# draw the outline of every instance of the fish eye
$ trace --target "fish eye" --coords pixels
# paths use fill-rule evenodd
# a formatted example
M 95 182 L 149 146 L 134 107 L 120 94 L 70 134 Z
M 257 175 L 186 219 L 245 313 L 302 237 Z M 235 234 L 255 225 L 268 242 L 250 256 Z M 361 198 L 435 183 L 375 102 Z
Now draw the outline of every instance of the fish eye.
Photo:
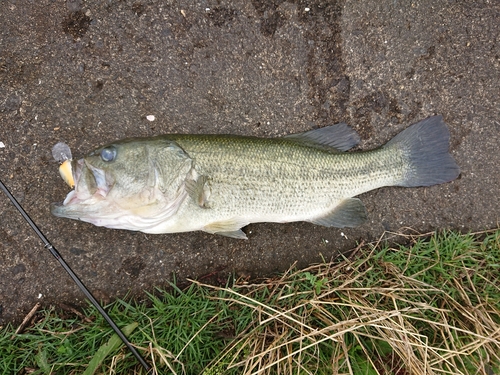
M 115 147 L 111 147 L 113 146 L 102 149 L 100 154 L 101 158 L 104 162 L 110 162 L 114 160 L 116 156 L 116 151 Z

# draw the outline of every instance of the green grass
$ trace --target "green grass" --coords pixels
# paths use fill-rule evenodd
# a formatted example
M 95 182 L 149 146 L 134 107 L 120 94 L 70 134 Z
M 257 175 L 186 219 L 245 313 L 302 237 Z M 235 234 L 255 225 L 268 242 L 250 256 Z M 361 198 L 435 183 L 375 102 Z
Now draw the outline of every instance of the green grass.
M 339 262 L 314 265 L 304 270 L 290 270 L 279 277 L 250 284 L 240 280 L 224 288 L 194 282 L 184 291 L 173 285 L 170 291 L 154 290 L 143 303 L 119 300 L 107 307 L 108 312 L 119 326 L 130 332 L 129 338 L 159 373 L 194 374 L 391 374 L 398 375 L 421 374 L 500 374 L 500 230 L 465 236 L 449 231 L 438 235 L 409 238 L 411 246 L 394 248 L 378 243 L 359 246 L 350 258 Z M 37 312 L 23 333 L 15 334 L 15 327 L 7 326 L 0 329 L 0 374 L 81 374 L 85 373 L 142 374 L 146 373 L 117 339 L 97 311 L 89 307 L 82 312 L 50 309 Z

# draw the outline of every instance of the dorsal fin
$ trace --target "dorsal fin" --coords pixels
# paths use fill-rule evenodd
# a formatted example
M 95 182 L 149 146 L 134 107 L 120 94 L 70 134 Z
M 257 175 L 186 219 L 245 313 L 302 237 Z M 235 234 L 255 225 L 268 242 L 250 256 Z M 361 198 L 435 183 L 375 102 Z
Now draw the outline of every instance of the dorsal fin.
M 311 130 L 306 132 L 288 135 L 282 138 L 289 139 L 308 146 L 332 151 L 343 152 L 348 150 L 360 142 L 360 138 L 354 130 L 345 123 L 338 123 L 340 124 L 333 125 L 318 129 Z

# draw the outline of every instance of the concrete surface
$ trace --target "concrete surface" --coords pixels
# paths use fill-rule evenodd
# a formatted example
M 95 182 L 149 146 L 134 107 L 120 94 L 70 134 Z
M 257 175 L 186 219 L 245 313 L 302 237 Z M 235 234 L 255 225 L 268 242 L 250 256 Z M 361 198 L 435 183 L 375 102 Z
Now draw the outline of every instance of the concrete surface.
M 375 240 L 386 230 L 396 232 L 408 228 L 420 232 L 445 228 L 472 231 L 498 227 L 500 207 L 500 152 L 500 4 L 497 0 L 471 1 L 432 0 L 413 1 L 379 0 L 375 1 L 189 0 L 108 0 L 104 1 L 60 0 L 1 0 L 0 5 L 0 143 L 0 177 L 97 298 L 107 302 L 132 290 L 134 295 L 167 283 L 175 272 L 179 280 L 189 277 L 213 282 L 222 281 L 233 271 L 239 276 L 263 276 L 287 269 L 296 260 L 299 267 L 334 257 L 338 251 L 352 248 L 360 240 Z M 361 227 L 349 230 L 329 229 L 305 223 L 249 225 L 248 242 L 200 233 L 149 235 L 101 228 L 50 216 L 49 203 L 62 200 L 68 191 L 51 156 L 51 148 L 57 141 L 65 141 L 78 157 L 102 143 L 125 137 L 177 132 L 246 134 L 260 136 L 277 136 L 346 121 L 362 135 L 361 150 L 377 147 L 414 122 L 434 114 L 442 114 L 452 133 L 451 150 L 463 172 L 455 182 L 428 188 L 385 188 L 362 195 L 370 220 Z M 4 196 L 0 193 L 0 324 L 21 319 L 38 300 L 45 305 L 61 302 L 82 305 L 83 296 Z M 145 119 L 154 114 L 155 121 Z

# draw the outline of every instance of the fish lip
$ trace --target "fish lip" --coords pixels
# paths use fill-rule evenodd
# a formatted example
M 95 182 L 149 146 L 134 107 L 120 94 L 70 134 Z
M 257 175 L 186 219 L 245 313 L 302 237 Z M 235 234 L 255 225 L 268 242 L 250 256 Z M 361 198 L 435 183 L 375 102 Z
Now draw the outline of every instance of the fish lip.
M 65 207 L 63 204 L 63 202 L 52 202 L 50 206 L 50 210 L 51 214 L 57 217 L 67 217 L 67 215 L 65 212 Z
M 51 212 L 56 216 L 66 216 L 65 207 L 75 206 L 93 198 L 102 199 L 106 197 L 112 187 L 114 182 L 113 179 L 102 170 L 94 166 L 88 161 L 84 158 L 71 161 L 72 169 L 71 167 L 74 183 L 74 188 L 70 191 L 62 202 L 56 202 L 51 204 Z M 88 186 L 81 186 L 82 181 L 81 180 L 84 173 L 84 168 L 88 168 L 92 173 L 97 188 L 93 189 L 89 191 Z
M 85 162 L 83 158 L 81 159 L 71 161 L 72 167 L 71 169 L 73 177 L 74 185 L 73 189 L 70 191 L 62 202 L 57 202 L 58 206 L 62 207 L 73 204 L 78 203 L 74 201 L 77 200 L 77 194 L 79 185 L 83 170 Z
M 83 159 L 77 159 L 79 160 L 72 159 L 74 160 L 70 160 L 71 166 L 71 170 L 74 186 L 73 184 L 72 190 L 68 193 L 63 201 L 53 202 L 51 203 L 50 208 L 51 213 L 56 216 L 64 216 L 57 212 L 63 210 L 66 205 L 71 202 L 67 202 L 68 198 L 74 194 L 78 187 L 82 173 L 83 165 Z

